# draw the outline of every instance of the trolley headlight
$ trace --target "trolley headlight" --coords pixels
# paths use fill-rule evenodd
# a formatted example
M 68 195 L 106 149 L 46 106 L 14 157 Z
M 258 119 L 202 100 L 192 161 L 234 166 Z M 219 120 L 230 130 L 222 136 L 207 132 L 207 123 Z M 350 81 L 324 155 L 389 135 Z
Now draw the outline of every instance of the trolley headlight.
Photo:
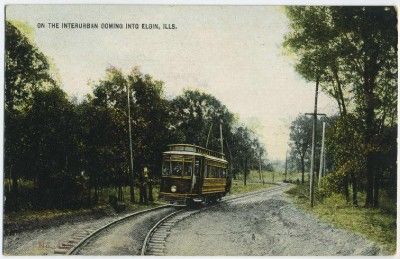
M 171 190 L 172 193 L 175 193 L 177 189 L 178 188 L 174 185 L 172 185 L 170 190 Z

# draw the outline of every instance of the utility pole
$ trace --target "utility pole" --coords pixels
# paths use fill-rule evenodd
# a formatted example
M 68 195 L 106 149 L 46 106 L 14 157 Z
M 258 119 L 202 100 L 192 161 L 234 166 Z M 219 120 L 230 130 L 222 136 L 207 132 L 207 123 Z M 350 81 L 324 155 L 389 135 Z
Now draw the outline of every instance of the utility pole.
M 129 137 L 130 155 L 130 160 L 131 178 L 132 178 L 130 182 L 130 202 L 133 203 L 135 202 L 134 189 L 134 180 L 133 161 L 133 153 L 132 144 L 131 125 L 130 106 L 130 100 L 129 87 L 128 83 L 126 87 L 127 93 L 127 99 L 128 115 L 128 119 Z
M 288 148 L 286 152 L 285 167 L 285 183 L 287 180 L 287 167 L 288 153 Z
M 325 139 L 325 122 L 323 122 L 322 135 L 322 140 L 320 156 L 319 176 L 318 181 L 318 187 L 320 187 L 321 179 L 323 175 L 324 171 L 323 173 L 325 161 L 324 143 Z
M 319 76 L 317 75 L 316 83 L 315 98 L 314 108 L 313 119 L 313 123 L 312 142 L 311 158 L 310 175 L 310 204 L 312 208 L 314 205 L 314 170 L 315 150 L 315 141 L 316 137 L 317 121 L 317 112 L 318 94 L 319 80 Z
M 261 179 L 262 176 L 261 169 L 261 154 L 262 156 L 261 151 L 260 149 L 259 156 L 259 180 L 262 181 L 262 177 Z

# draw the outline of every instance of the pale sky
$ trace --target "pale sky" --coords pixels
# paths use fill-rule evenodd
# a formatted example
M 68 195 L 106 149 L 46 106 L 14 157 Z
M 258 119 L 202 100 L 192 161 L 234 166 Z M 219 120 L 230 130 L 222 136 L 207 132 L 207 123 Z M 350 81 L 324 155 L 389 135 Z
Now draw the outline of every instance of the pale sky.
M 197 88 L 213 95 L 226 105 L 230 111 L 238 115 L 242 122 L 255 129 L 267 149 L 269 159 L 284 159 L 288 143 L 290 122 L 299 114 L 313 111 L 315 82 L 307 83 L 295 72 L 293 57 L 286 56 L 281 46 L 284 34 L 288 32 L 288 22 L 282 7 L 272 6 L 191 6 L 85 5 L 11 5 L 6 8 L 6 18 L 25 22 L 33 28 L 34 40 L 39 49 L 51 59 L 57 69 L 63 89 L 71 96 L 81 98 L 92 90 L 89 81 L 96 81 L 104 77 L 106 68 L 110 65 L 117 66 L 127 72 L 134 66 L 139 66 L 141 71 L 165 82 L 165 96 L 171 97 L 181 94 L 184 88 Z M 48 22 L 79 22 L 106 23 L 137 23 L 176 24 L 177 30 L 89 29 L 48 29 Z M 318 111 L 330 114 L 336 113 L 336 106 L 332 99 L 321 93 L 319 97 Z M 37 23 L 45 23 L 47 28 L 37 29 Z

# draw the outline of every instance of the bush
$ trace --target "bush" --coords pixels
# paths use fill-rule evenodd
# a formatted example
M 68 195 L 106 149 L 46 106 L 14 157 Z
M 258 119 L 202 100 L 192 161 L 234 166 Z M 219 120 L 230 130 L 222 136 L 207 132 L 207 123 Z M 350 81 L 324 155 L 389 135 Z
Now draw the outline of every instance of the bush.
M 332 172 L 321 179 L 321 183 L 317 191 L 318 198 L 323 199 L 335 193 L 343 193 L 344 179 L 343 175 L 341 173 L 333 172 Z

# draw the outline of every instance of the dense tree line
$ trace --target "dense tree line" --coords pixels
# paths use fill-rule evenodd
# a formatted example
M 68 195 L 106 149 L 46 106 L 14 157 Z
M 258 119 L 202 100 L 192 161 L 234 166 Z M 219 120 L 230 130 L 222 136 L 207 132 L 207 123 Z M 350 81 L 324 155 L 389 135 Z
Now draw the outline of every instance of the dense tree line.
M 93 85 L 93 91 L 80 101 L 69 98 L 54 78 L 47 58 L 13 23 L 6 21 L 5 125 L 4 164 L 6 211 L 11 210 L 50 208 L 68 208 L 96 205 L 102 190 L 112 188 L 116 190 L 121 201 L 123 187 L 130 186 L 131 202 L 145 202 L 145 193 L 141 187 L 144 181 L 143 168 L 147 167 L 154 182 L 159 179 L 162 154 L 170 143 L 186 143 L 204 146 L 216 150 L 222 149 L 231 163 L 231 175 L 247 173 L 250 164 L 259 163 L 260 157 L 265 165 L 266 150 L 258 140 L 257 136 L 244 126 L 240 126 L 236 117 L 217 99 L 211 95 L 195 90 L 186 90 L 180 95 L 172 99 L 165 99 L 163 92 L 163 82 L 141 73 L 135 66 L 128 74 L 115 67 L 107 68 L 104 77 Z M 221 123 L 224 142 L 221 148 L 219 129 Z M 132 138 L 132 165 L 130 161 L 130 148 L 129 133 Z M 135 201 L 135 188 L 139 190 L 140 197 L 139 201 Z M 128 113 L 128 99 L 130 108 Z
M 349 187 L 351 186 L 352 201 L 354 205 L 358 204 L 357 192 L 365 190 L 366 196 L 365 207 L 379 207 L 380 190 L 388 191 L 394 198 L 396 187 L 397 90 L 397 14 L 394 7 L 336 7 L 320 6 L 318 7 L 287 7 L 287 14 L 290 20 L 291 31 L 286 35 L 284 44 L 286 48 L 298 55 L 296 70 L 306 79 L 320 85 L 323 91 L 336 100 L 339 112 L 338 116 L 331 122 L 327 130 L 327 150 L 332 157 L 334 172 L 329 177 L 330 189 L 344 194 L 349 201 Z

